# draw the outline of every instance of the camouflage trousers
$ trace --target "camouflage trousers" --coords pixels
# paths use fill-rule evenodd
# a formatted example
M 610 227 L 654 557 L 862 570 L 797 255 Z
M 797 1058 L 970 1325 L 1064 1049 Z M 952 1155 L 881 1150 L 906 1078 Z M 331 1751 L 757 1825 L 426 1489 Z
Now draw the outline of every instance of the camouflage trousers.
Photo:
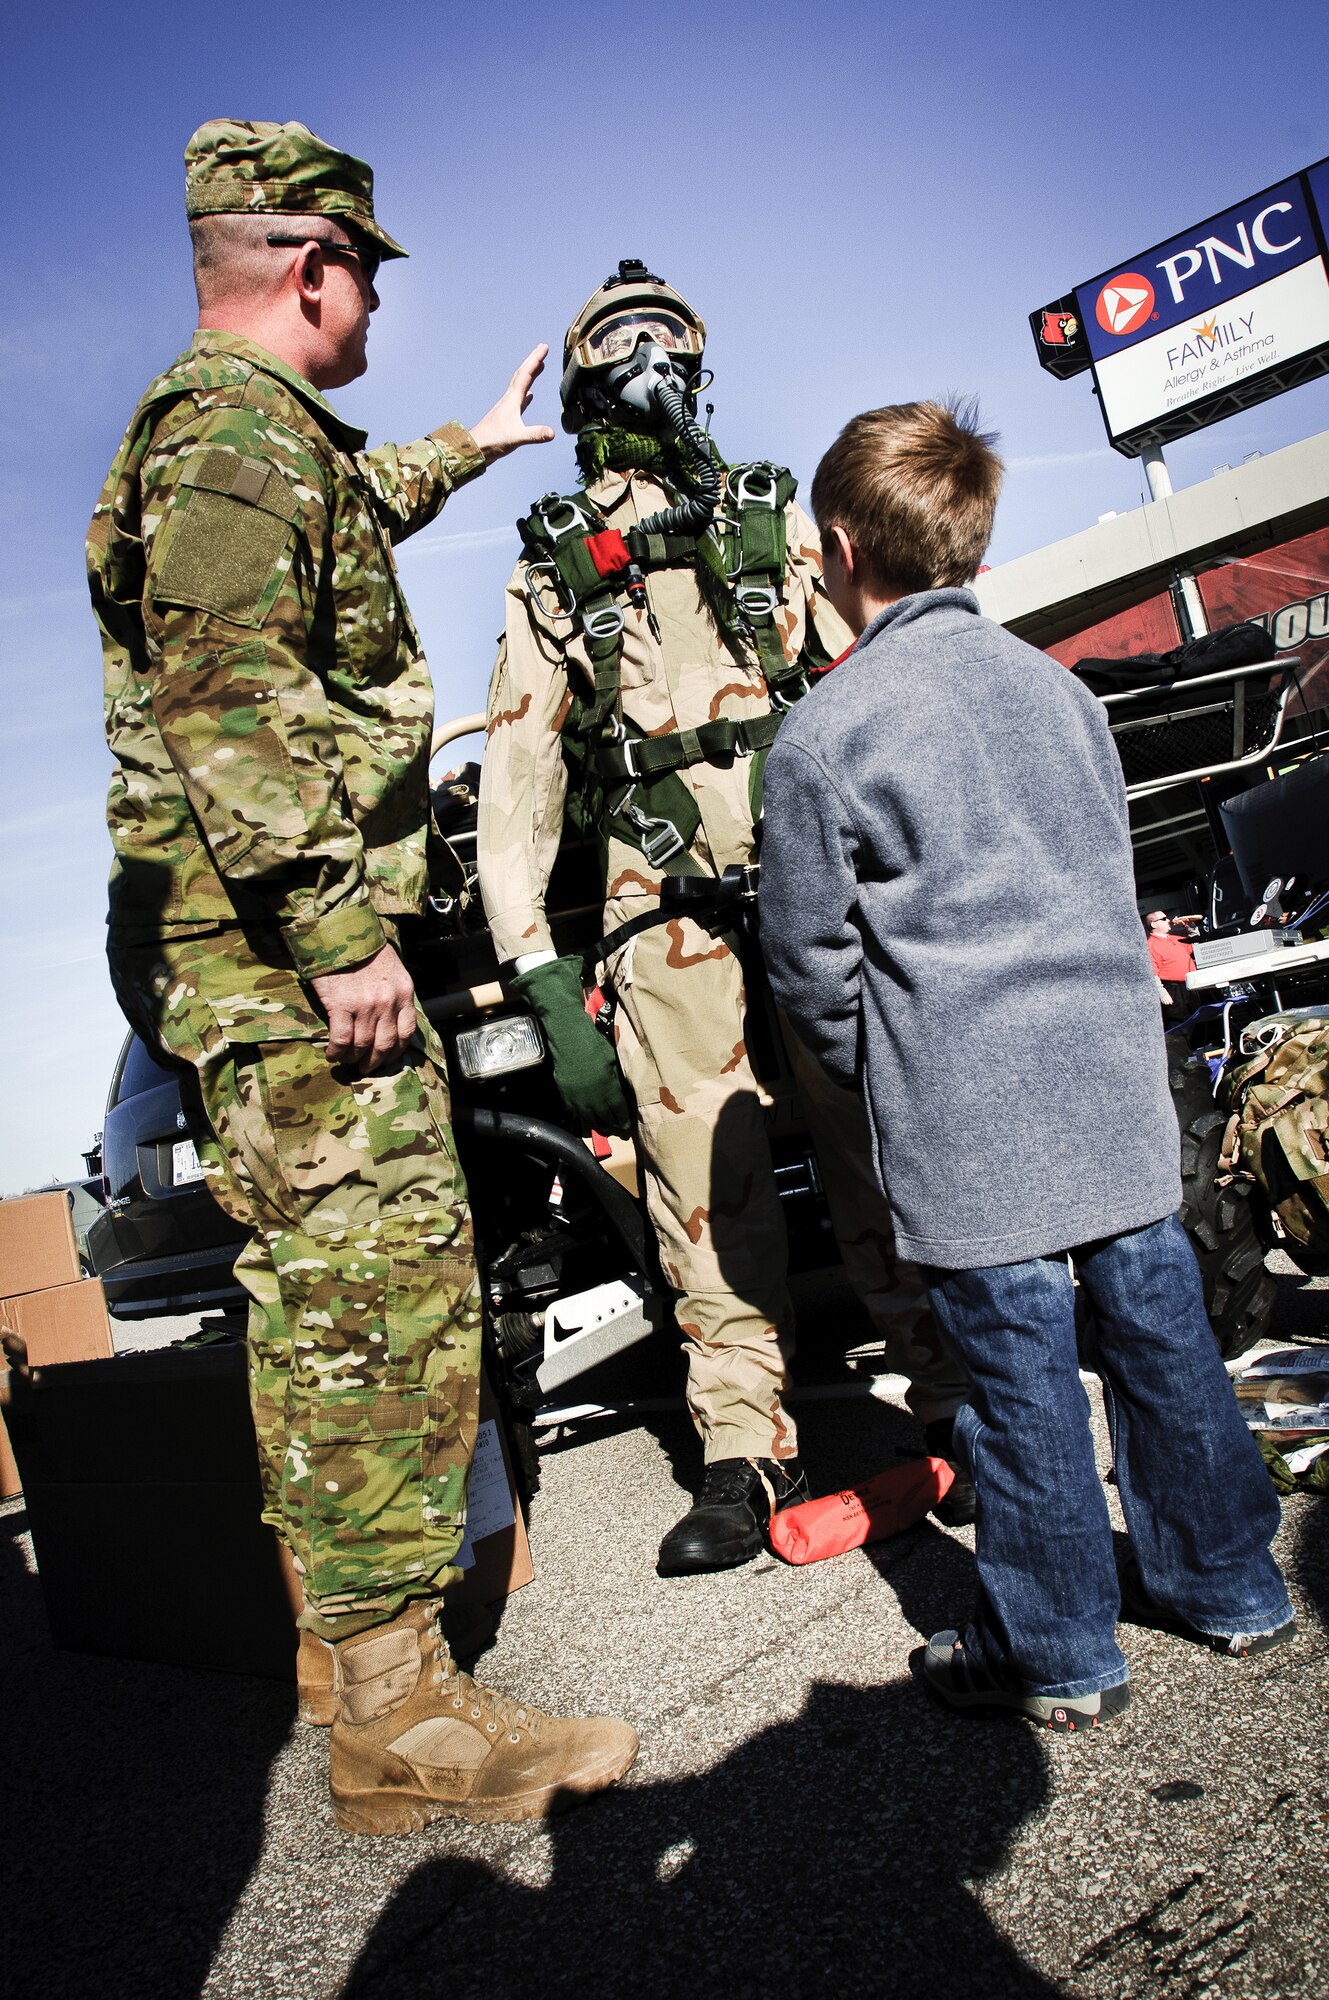
M 727 942 L 683 916 L 642 932 L 617 956 L 608 973 L 615 1000 L 615 1036 L 619 1060 L 637 1101 L 637 1150 L 664 1274 L 678 1294 L 676 1311 L 688 1364 L 687 1400 L 709 1461 L 732 1457 L 791 1458 L 797 1451 L 796 1425 L 781 1403 L 795 1327 L 787 1280 L 787 1245 L 762 1102 L 744 1039 L 745 990 L 741 963 Z M 910 1404 L 922 1419 L 951 1413 L 965 1397 L 964 1377 L 942 1350 L 919 1273 L 895 1259 L 890 1215 L 874 1174 L 867 1117 L 857 1098 L 833 1085 L 804 1054 L 799 1073 L 846 1269 L 886 1346 L 886 1369 L 911 1376 Z
M 304 1581 L 306 1625 L 328 1640 L 344 1638 L 393 1617 L 411 1599 L 437 1592 L 451 1579 L 464 1528 L 466 1484 L 477 1431 L 481 1315 L 465 1183 L 453 1148 L 440 1049 L 427 1021 L 398 1068 L 355 1078 L 326 1060 L 326 1026 L 299 981 L 257 932 L 111 947 L 112 979 L 125 1016 L 144 1040 L 187 1068 L 197 1086 L 184 1096 L 210 1191 L 230 1216 L 254 1233 L 235 1270 L 249 1296 L 250 1391 L 259 1448 L 265 1517 L 286 1541 Z

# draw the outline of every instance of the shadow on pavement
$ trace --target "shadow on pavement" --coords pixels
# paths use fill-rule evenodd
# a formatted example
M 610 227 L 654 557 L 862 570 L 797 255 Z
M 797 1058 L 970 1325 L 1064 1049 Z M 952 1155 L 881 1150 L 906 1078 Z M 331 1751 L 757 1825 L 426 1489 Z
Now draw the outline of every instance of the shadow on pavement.
M 56 1651 L 50 1643 L 38 1580 L 27 1568 L 19 1541 L 27 1526 L 23 1511 L 0 1515 L 0 1630 L 3 1636 L 3 1914 L 0 1918 L 0 1989 L 33 2000 L 192 2000 L 202 1989 L 222 1933 L 259 1856 L 270 1765 L 291 1731 L 294 1689 L 276 1683 Z
M 1290 1580 L 1308 1599 L 1323 1629 L 1329 1634 L 1329 1494 L 1291 1496 L 1284 1500 L 1284 1520 L 1290 1531 L 1290 1555 L 1284 1560 Z
M 798 1719 L 763 1730 L 708 1771 L 682 1780 L 631 1785 L 549 1824 L 552 1867 L 547 1887 L 525 1887 L 468 1860 L 441 1859 L 421 1866 L 386 1907 L 341 1993 L 341 2000 L 462 2000 L 462 1996 L 698 1993 L 733 2000 L 830 1994 L 908 2000 L 970 1990 L 989 2000 L 1049 2000 L 1062 1990 L 1027 1965 L 992 1924 L 969 1886 L 1002 1867 L 1013 1838 L 1048 1795 L 1048 1775 L 1039 1740 L 1018 1725 L 975 1723 L 940 1714 L 911 1682 L 866 1690 L 819 1682 Z M 703 1707 L 697 1729 L 699 1754 L 706 1753 Z
M 976 1572 L 972 1550 L 928 1517 L 903 1534 L 867 1546 L 864 1553 L 898 1599 L 904 1617 L 924 1641 L 940 1630 L 964 1628 L 972 1611 L 977 1588 Z
M 1274 1299 L 1267 1336 L 1281 1345 L 1321 1345 L 1329 1336 L 1329 1293 L 1320 1281 L 1301 1272 L 1286 1257 L 1279 1255 L 1267 1261 L 1274 1287 Z

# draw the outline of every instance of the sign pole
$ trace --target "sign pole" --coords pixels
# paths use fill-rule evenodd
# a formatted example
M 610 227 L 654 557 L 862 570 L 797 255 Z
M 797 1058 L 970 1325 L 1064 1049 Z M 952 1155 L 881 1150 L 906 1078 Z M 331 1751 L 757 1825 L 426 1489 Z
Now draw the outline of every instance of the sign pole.
M 1209 628 L 1198 584 L 1193 574 L 1184 573 L 1177 576 L 1171 594 L 1184 641 L 1207 635 Z M 1161 444 L 1150 443 L 1141 447 L 1139 456 L 1147 478 L 1152 501 L 1165 500 L 1173 495 L 1174 489 Z
M 1160 500 L 1173 496 L 1174 489 L 1161 444 L 1151 443 L 1143 446 L 1140 452 L 1140 460 L 1145 470 L 1152 500 Z

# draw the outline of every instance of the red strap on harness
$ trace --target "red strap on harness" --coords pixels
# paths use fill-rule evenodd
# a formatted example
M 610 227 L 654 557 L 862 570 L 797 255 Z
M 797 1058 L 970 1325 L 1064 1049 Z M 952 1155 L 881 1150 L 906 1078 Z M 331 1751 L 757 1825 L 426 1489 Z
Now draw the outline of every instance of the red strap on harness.
M 811 681 L 819 679 L 834 670 L 853 650 L 858 641 L 854 642 L 834 659 L 823 665 L 809 667 L 807 678 Z
M 585 545 L 600 576 L 604 577 L 615 574 L 627 568 L 631 560 L 628 548 L 620 531 L 613 529 L 607 529 L 584 538 Z
M 951 1466 L 941 1458 L 924 1458 L 897 1465 L 857 1486 L 826 1497 L 783 1509 L 770 1521 L 769 1540 L 776 1553 L 792 1564 L 802 1564 L 836 1555 L 903 1531 L 923 1517 L 947 1492 L 955 1477 Z

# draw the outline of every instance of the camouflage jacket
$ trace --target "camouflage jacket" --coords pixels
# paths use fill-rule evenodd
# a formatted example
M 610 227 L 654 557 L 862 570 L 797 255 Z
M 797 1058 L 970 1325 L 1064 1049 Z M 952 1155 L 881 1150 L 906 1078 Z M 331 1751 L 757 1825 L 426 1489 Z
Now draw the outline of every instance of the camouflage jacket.
M 1269 1204 L 1277 1237 L 1316 1255 L 1329 1254 L 1329 1014 L 1269 1016 L 1259 1024 L 1260 1047 L 1226 1072 L 1219 1094 L 1230 1114 L 1220 1165 L 1256 1182 Z
M 584 643 L 563 618 L 552 620 L 533 595 L 522 563 L 507 585 L 505 629 L 490 687 L 487 742 L 481 776 L 478 857 L 481 888 L 499 961 L 552 948 L 544 894 L 561 839 L 568 778 L 560 740 L 575 685 L 588 694 L 594 682 Z M 687 729 L 721 718 L 752 719 L 771 707 L 756 655 L 731 648 L 717 629 L 690 566 L 650 571 L 645 589 L 661 636 L 654 638 L 644 613 L 626 607 L 621 667 L 622 712 L 646 737 Z M 701 823 L 689 852 L 709 872 L 752 861 L 755 843 L 747 758 L 737 757 L 727 764 L 698 763 L 679 773 L 699 808 Z M 834 659 L 852 640 L 823 591 L 818 533 L 793 501 L 786 508 L 787 553 L 784 592 L 776 619 L 787 658 L 799 658 L 811 617 L 822 647 Z M 659 893 L 660 877 L 637 848 L 609 839 L 605 885 L 605 929 L 642 911 Z M 647 474 L 607 472 L 588 487 L 589 498 L 621 533 L 672 500 Z
M 384 941 L 378 916 L 418 911 L 426 893 L 427 773 L 433 706 L 429 674 L 396 574 L 391 545 L 431 521 L 455 486 L 483 468 L 470 432 L 452 423 L 413 444 L 364 452 L 365 435 L 342 421 L 318 392 L 286 364 L 239 336 L 205 330 L 141 400 L 108 476 L 88 533 L 88 574 L 105 656 L 106 732 L 115 760 L 107 811 L 116 857 L 111 880 L 111 934 L 123 941 L 237 925 L 279 925 L 296 970 L 305 978 L 364 962 Z

